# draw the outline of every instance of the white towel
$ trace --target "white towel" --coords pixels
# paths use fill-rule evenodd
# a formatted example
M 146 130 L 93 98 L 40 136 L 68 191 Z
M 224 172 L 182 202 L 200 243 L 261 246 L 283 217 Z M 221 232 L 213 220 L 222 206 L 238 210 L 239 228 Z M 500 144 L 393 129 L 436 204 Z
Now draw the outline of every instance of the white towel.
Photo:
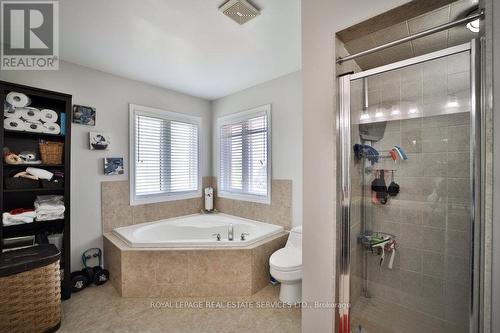
M 57 212 L 50 212 L 37 210 L 36 213 L 36 220 L 39 221 L 46 221 L 62 219 L 64 218 L 64 212 L 65 208 L 63 206 L 62 209 Z
M 37 215 L 35 211 L 29 211 L 31 212 L 26 212 L 19 214 L 13 215 L 9 213 L 6 212 L 2 214 L 3 224 L 5 226 L 15 225 L 28 223 L 32 223 Z
M 26 168 L 26 172 L 41 179 L 45 179 L 50 181 L 53 177 L 54 176 L 53 173 L 43 169 L 31 167 Z
M 62 219 L 64 218 L 65 206 L 63 205 L 46 206 L 42 206 L 36 207 L 36 203 L 35 205 L 36 209 L 36 220 L 39 221 L 45 221 L 58 219 Z
M 45 196 L 38 196 L 34 204 L 36 213 L 36 221 L 45 221 L 59 219 L 63 219 L 65 210 L 64 202 L 64 198 L 62 196 L 49 195 Z

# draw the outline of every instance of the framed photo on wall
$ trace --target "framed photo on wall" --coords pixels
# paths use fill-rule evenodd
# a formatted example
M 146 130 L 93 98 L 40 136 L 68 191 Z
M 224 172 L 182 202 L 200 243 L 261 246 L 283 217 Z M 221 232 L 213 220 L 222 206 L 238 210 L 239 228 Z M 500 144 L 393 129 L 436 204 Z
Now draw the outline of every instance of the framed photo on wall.
M 73 112 L 72 119 L 73 123 L 78 124 L 90 126 L 95 126 L 96 122 L 96 109 L 93 107 L 78 105 L 74 105 L 73 108 Z
M 123 158 L 117 158 L 111 157 L 113 158 L 104 158 L 104 174 L 107 175 L 120 175 L 124 174 L 124 163 Z
M 111 143 L 110 135 L 108 134 L 103 133 L 99 132 L 89 132 L 89 149 L 92 150 L 109 150 L 109 147 Z

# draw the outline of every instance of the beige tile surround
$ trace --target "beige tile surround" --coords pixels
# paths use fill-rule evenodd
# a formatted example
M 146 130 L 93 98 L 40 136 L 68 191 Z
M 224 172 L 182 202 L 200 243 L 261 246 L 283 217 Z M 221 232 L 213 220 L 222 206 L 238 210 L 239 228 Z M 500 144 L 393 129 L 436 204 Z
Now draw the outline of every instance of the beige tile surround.
M 104 251 L 106 255 L 105 267 L 112 272 L 110 281 L 122 297 L 192 297 L 225 296 L 249 296 L 264 288 L 269 282 L 269 258 L 271 254 L 285 245 L 288 235 L 285 232 L 244 248 L 208 248 L 192 249 L 166 248 L 136 249 L 131 248 L 115 236 L 111 234 L 104 234 Z
M 203 198 L 198 198 L 181 200 L 134 206 L 130 206 L 129 199 L 129 181 L 101 182 L 101 207 L 103 234 L 111 231 L 115 228 L 180 216 L 199 213 L 203 206 Z M 219 212 L 282 226 L 286 229 L 290 229 L 292 222 L 292 180 L 272 180 L 272 199 L 270 205 L 215 197 L 214 205 Z M 210 185 L 216 190 L 216 177 L 203 177 L 203 188 Z
M 172 201 L 134 206 L 130 206 L 129 181 L 114 181 L 110 182 L 101 182 L 101 208 L 103 231 L 105 233 L 112 231 L 114 228 L 128 226 L 141 223 L 180 216 L 198 213 L 202 208 L 202 202 L 201 198 Z M 203 183 L 204 187 L 207 184 Z
M 195 248 L 187 249 L 171 248 L 137 249 L 129 247 L 110 232 L 115 228 L 163 219 L 198 213 L 203 207 L 203 198 L 198 198 L 135 206 L 129 205 L 129 181 L 124 181 L 102 182 L 102 217 L 104 240 L 105 265 L 113 273 L 110 278 L 118 293 L 124 297 L 183 297 L 206 296 L 240 296 L 251 295 L 263 288 L 269 283 L 269 258 L 272 253 L 285 245 L 287 237 L 285 232 L 257 243 L 246 248 Z M 214 205 L 219 212 L 282 226 L 288 230 L 291 224 L 292 180 L 272 180 L 272 201 L 270 205 L 261 204 L 215 197 Z M 216 177 L 203 177 L 203 187 L 213 186 L 216 194 Z
M 207 182 L 214 188 L 215 206 L 218 211 L 228 214 L 281 226 L 288 230 L 292 224 L 292 180 L 272 180 L 271 192 L 271 205 L 265 204 L 224 198 L 217 196 L 217 181 L 216 177 L 210 177 L 210 182 L 207 178 Z

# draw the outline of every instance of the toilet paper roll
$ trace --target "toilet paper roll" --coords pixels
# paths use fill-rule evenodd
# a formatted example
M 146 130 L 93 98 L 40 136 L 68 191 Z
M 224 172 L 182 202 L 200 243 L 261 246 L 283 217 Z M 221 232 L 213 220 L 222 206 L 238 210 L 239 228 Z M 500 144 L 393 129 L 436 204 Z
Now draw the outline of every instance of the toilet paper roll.
M 41 112 L 41 116 L 40 120 L 47 123 L 55 123 L 58 119 L 58 115 L 55 111 L 48 109 L 42 109 Z
M 47 123 L 43 124 L 43 130 L 42 128 L 43 133 L 52 134 L 60 134 L 60 127 L 58 124 L 54 123 Z
M 15 111 L 15 107 L 14 107 L 5 101 L 4 104 L 4 115 L 5 117 L 9 117 L 13 115 Z
M 21 108 L 17 108 L 16 110 L 18 110 L 22 113 L 21 118 L 22 118 L 27 121 L 32 122 L 36 122 L 40 120 L 41 118 L 41 113 L 38 109 L 30 107 L 25 107 Z
M 26 121 L 25 123 L 24 121 L 24 130 L 28 132 L 38 133 L 42 133 L 43 131 L 43 126 L 41 122 L 30 122 Z
M 6 97 L 6 101 L 10 104 L 15 107 L 25 107 L 30 105 L 31 103 L 31 99 L 26 95 L 21 93 L 15 92 L 9 92 Z
M 22 115 L 21 111 L 18 109 L 13 108 L 8 110 L 6 109 L 4 109 L 4 117 L 7 118 L 13 118 L 20 119 Z
M 4 129 L 16 131 L 24 131 L 25 129 L 25 123 L 21 119 L 13 118 L 5 118 L 4 121 Z

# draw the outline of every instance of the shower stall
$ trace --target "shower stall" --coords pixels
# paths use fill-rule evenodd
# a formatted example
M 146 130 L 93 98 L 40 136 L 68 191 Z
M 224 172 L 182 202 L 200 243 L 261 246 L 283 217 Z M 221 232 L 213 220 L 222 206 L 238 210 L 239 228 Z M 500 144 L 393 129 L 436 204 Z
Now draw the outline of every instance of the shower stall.
M 481 55 L 482 39 L 388 65 L 339 77 L 339 162 L 340 202 L 337 288 L 338 303 L 350 306 L 339 306 L 337 319 L 339 333 L 466 333 L 480 332 L 482 255 L 481 181 L 482 131 Z

